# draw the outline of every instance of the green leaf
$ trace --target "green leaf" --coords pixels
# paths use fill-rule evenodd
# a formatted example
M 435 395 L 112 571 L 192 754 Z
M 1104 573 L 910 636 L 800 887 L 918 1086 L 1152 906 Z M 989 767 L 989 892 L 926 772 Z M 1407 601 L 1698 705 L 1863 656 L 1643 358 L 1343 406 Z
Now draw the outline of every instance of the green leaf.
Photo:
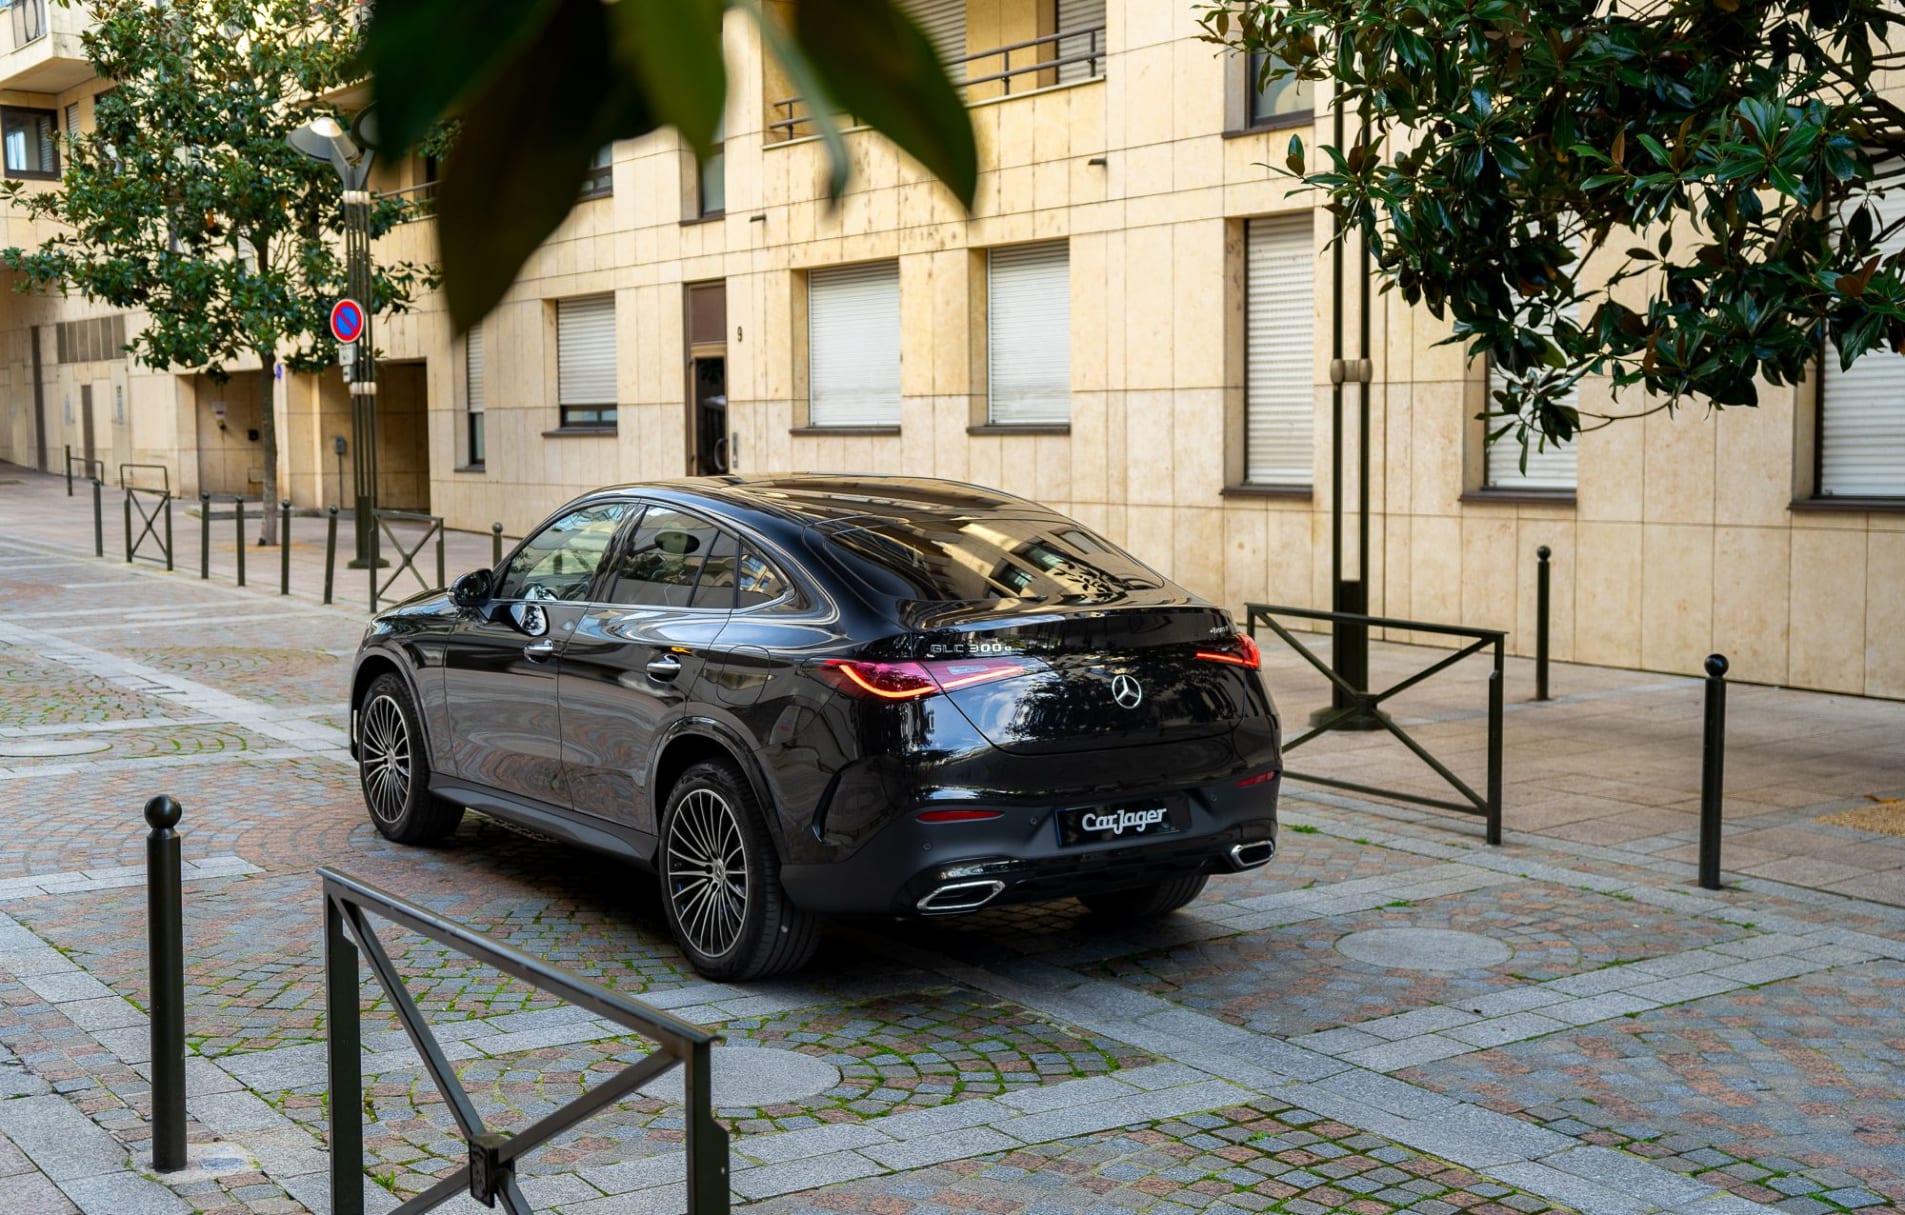
M 1286 165 L 1293 174 L 1301 176 L 1305 173 L 1305 159 L 1303 139 L 1298 135 L 1292 135 L 1289 142 L 1286 157 Z
M 613 37 L 612 56 L 621 70 L 637 80 L 651 110 L 661 122 L 675 126 L 703 158 L 712 153 L 722 117 L 727 87 L 722 35 L 724 0 L 620 0 L 606 9 Z
M 766 51 L 785 68 L 798 97 L 804 99 L 811 119 L 827 151 L 829 167 L 829 198 L 837 199 L 845 190 L 851 172 L 851 160 L 838 124 L 834 107 L 814 66 L 807 59 L 801 48 L 776 19 L 757 4 L 749 4 L 746 9 L 755 17 Z
M 976 142 L 969 113 L 929 40 L 917 24 L 890 0 L 803 0 L 796 8 L 794 37 L 837 105 L 881 132 L 947 185 L 964 206 L 970 207 L 976 194 L 978 167 Z
M 372 77 L 380 145 L 390 155 L 402 154 L 419 141 L 433 123 L 474 94 L 546 24 L 558 9 L 560 0 L 379 0 L 373 9 L 360 60 Z
M 562 0 L 559 12 L 486 87 L 463 116 L 463 128 L 439 192 L 438 231 L 449 310 L 457 331 L 465 331 L 489 312 L 508 289 L 531 254 L 558 227 L 574 204 L 593 153 L 612 138 L 635 136 L 658 125 L 638 93 L 610 69 L 606 7 L 598 0 Z

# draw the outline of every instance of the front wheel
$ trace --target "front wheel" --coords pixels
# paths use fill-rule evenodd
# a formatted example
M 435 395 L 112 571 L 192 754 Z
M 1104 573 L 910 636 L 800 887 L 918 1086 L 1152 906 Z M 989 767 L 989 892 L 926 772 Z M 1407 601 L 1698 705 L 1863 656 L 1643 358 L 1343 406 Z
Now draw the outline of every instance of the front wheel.
M 1079 896 L 1079 902 L 1101 919 L 1125 922 L 1152 919 L 1171 913 L 1189 904 L 1202 892 L 1208 882 L 1208 874 L 1195 874 L 1114 891 L 1098 892 Z
M 419 716 L 405 681 L 394 673 L 385 673 L 372 682 L 358 715 L 358 760 L 365 804 L 378 831 L 392 841 L 408 844 L 436 843 L 454 832 L 463 815 L 463 807 L 442 800 L 429 791 L 430 772 Z
M 699 974 L 721 982 L 760 979 L 796 970 L 810 960 L 819 940 L 817 917 L 793 907 L 780 883 L 779 860 L 750 786 L 733 764 L 707 761 L 689 767 L 671 791 L 662 820 L 659 866 L 664 905 L 671 932 Z

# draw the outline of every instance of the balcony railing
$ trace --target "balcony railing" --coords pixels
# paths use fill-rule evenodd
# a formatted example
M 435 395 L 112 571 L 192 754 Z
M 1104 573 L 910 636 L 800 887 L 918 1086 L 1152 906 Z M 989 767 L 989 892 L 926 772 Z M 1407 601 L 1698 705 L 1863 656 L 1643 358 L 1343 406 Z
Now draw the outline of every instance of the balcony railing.
M 976 86 L 999 85 L 998 96 L 1009 96 L 1062 83 L 1103 77 L 1105 69 L 1104 26 L 1065 30 L 1033 39 L 974 53 L 948 65 L 968 99 Z M 770 102 L 775 115 L 767 124 L 768 142 L 782 142 L 818 134 L 803 98 L 793 97 Z M 996 60 L 996 69 L 977 76 L 965 76 L 965 69 L 980 63 L 992 70 Z
M 17 49 L 45 36 L 48 31 L 48 18 L 46 0 L 12 0 L 8 5 L 12 40 L 10 46 Z
M 435 216 L 438 182 L 428 181 L 405 187 L 380 192 L 379 197 L 399 200 L 404 210 L 398 222 L 410 222 Z

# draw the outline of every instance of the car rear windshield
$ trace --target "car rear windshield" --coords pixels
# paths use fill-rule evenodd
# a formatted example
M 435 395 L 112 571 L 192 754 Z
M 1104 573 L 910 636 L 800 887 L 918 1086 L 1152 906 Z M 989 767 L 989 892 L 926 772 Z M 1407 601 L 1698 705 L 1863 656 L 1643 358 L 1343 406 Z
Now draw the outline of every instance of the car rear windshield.
M 903 599 L 928 601 L 1041 600 L 1084 602 L 1108 600 L 1134 589 L 1155 589 L 1166 585 L 1162 577 L 1115 545 L 1074 522 L 1049 516 L 937 515 L 908 518 L 866 515 L 828 522 L 815 530 L 851 559 L 851 565 L 883 591 Z

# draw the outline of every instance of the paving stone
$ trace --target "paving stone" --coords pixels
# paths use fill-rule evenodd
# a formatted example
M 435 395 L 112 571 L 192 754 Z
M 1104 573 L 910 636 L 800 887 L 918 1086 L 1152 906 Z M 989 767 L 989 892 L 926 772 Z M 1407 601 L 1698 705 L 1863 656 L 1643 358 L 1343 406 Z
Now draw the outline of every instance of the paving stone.
M 1459 1027 L 1446 1031 L 1443 1036 L 1484 1048 L 1541 1036 L 1566 1027 L 1564 1023 L 1535 1012 L 1523 1012 Z
M 193 1208 L 166 1187 L 132 1172 L 117 1172 L 69 1180 L 61 1183 L 67 1195 L 85 1215 L 193 1215 Z
M 42 1172 L 57 1183 L 121 1172 L 127 1167 L 128 1153 L 115 1139 L 64 1098 L 53 1094 L 0 1101 L 0 1135 L 7 1137 Z

